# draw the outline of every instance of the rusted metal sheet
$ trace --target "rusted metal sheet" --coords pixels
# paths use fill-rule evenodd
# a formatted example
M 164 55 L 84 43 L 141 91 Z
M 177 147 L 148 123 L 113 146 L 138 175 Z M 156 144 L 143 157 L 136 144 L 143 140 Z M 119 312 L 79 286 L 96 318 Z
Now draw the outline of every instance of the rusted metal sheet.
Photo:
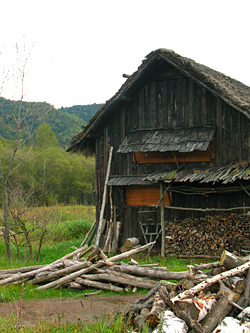
M 128 133 L 124 140 L 117 151 L 117 152 L 121 153 L 138 152 L 150 152 L 154 151 L 163 152 L 171 151 L 182 152 L 206 151 L 209 145 L 212 140 L 214 135 L 215 129 L 214 127 L 191 127 L 187 128 L 180 128 L 149 130 L 143 130 L 135 131 Z

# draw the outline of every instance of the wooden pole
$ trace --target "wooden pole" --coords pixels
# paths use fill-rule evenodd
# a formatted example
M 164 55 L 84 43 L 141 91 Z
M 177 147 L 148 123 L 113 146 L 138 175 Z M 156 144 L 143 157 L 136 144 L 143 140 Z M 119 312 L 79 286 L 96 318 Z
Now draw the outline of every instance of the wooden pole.
M 165 223 L 164 206 L 164 191 L 163 184 L 161 181 L 160 185 L 160 189 L 161 203 L 161 224 L 162 234 L 161 251 L 161 257 L 165 257 Z
M 101 233 L 103 220 L 104 213 L 106 200 L 107 194 L 107 185 L 109 178 L 111 166 L 112 157 L 113 151 L 113 147 L 110 147 L 109 157 L 107 170 L 105 182 L 104 187 L 103 197 L 101 209 L 99 220 L 99 222 L 96 235 L 95 244 L 97 246 L 99 246 Z

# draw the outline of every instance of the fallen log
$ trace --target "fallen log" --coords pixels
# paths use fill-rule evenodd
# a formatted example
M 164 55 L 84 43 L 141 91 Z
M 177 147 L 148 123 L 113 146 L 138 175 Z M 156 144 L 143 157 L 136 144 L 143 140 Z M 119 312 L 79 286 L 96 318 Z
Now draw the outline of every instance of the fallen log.
M 135 287 L 146 289 L 150 289 L 157 283 L 156 281 L 141 279 L 143 278 L 136 277 L 129 275 L 125 274 L 119 275 L 121 274 L 114 274 L 109 272 L 107 273 L 97 274 L 93 274 L 81 275 L 81 278 L 97 281 L 101 280 L 102 281 L 106 281 L 130 286 Z
M 9 274 L 24 273 L 39 269 L 48 265 L 36 265 L 34 266 L 30 266 L 17 268 L 4 270 L 0 270 L 0 276 L 5 274 Z
M 134 249 L 125 253 L 114 256 L 104 261 L 100 261 L 95 264 L 91 265 L 90 267 L 81 269 L 57 280 L 44 285 L 37 288 L 39 290 L 45 290 L 54 287 L 58 287 L 73 280 L 73 279 L 90 272 L 96 268 L 100 268 L 104 263 L 109 264 L 117 260 L 119 260 L 128 257 L 133 254 L 138 253 L 143 251 L 152 245 L 154 242 L 146 244 L 138 249 Z
M 76 278 L 75 282 L 80 284 L 84 286 L 98 289 L 114 291 L 114 292 L 118 292 L 123 291 L 123 288 L 116 286 L 113 285 L 109 283 L 110 284 L 107 284 L 95 281 L 84 279 L 79 277 L 77 278 Z
M 157 279 L 170 280 L 180 280 L 185 277 L 189 275 L 188 271 L 180 272 L 171 272 L 152 268 L 148 267 L 137 266 L 135 265 L 122 264 L 118 266 L 111 267 L 110 270 L 122 272 L 133 275 L 151 278 Z
M 33 277 L 38 273 L 50 269 L 62 267 L 63 264 L 62 261 L 58 260 L 57 262 L 47 265 L 36 270 L 33 270 L 29 272 L 23 273 L 18 273 L 11 277 L 4 279 L 0 281 L 0 285 L 4 285 L 19 281 L 21 284 L 24 279 Z
M 79 270 L 85 268 L 90 267 L 91 264 L 87 261 L 81 263 L 62 269 L 61 269 L 46 275 L 46 276 L 35 278 L 29 282 L 33 284 L 38 284 L 42 282 L 48 281 L 53 279 L 57 279 L 58 277 L 63 276 L 68 274 Z
M 197 293 L 207 288 L 217 282 L 226 278 L 237 275 L 246 271 L 250 266 L 250 262 L 247 262 L 247 263 L 232 269 L 228 271 L 226 271 L 220 274 L 213 277 L 209 278 L 206 279 L 199 284 L 188 290 L 183 292 L 171 299 L 174 305 L 176 303 L 175 302 L 188 297 L 193 296 Z

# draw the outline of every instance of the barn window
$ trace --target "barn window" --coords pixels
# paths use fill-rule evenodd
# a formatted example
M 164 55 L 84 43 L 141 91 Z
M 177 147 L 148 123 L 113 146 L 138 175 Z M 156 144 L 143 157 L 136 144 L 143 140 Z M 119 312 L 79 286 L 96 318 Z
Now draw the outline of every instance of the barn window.
M 131 206 L 155 206 L 159 203 L 160 197 L 160 186 L 158 185 L 131 185 L 125 187 L 125 199 L 126 205 Z M 171 201 L 171 193 L 165 194 L 164 199 L 164 203 L 165 207 L 170 205 L 169 198 Z

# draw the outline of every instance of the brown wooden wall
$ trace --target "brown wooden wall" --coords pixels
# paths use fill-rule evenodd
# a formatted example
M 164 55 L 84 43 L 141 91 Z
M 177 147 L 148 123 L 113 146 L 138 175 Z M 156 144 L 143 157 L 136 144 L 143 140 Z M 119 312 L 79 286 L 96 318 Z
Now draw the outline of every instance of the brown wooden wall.
M 159 65 L 142 83 L 131 95 L 132 101 L 125 103 L 110 116 L 98 131 L 98 136 L 96 140 L 96 172 L 97 218 L 101 207 L 103 187 L 105 179 L 109 149 L 110 145 L 114 147 L 114 151 L 111 169 L 111 175 L 141 175 L 148 174 L 163 169 L 166 165 L 176 169 L 176 163 L 134 163 L 132 154 L 126 154 L 116 153 L 127 132 L 138 129 L 205 126 L 216 126 L 214 142 L 214 162 L 191 163 L 184 162 L 179 165 L 209 165 L 213 164 L 217 166 L 224 165 L 234 162 L 240 162 L 249 161 L 250 156 L 250 140 L 249 121 L 245 116 L 208 91 L 166 64 L 163 68 Z M 113 190 L 114 202 L 117 206 L 117 211 L 126 227 L 122 239 L 131 236 L 138 236 L 134 233 L 139 232 L 138 221 L 138 208 L 126 206 L 122 200 L 123 188 Z M 209 205 L 215 207 L 225 204 L 225 195 L 206 199 L 195 196 L 190 197 L 173 194 L 173 205 L 176 206 L 185 204 L 190 207 Z M 237 203 L 243 204 L 248 198 L 243 194 L 238 197 L 234 195 L 226 197 L 231 206 Z M 172 217 L 187 215 L 182 212 L 167 212 Z M 133 234 L 129 228 L 134 228 Z M 206 200 L 210 201 L 204 204 Z

